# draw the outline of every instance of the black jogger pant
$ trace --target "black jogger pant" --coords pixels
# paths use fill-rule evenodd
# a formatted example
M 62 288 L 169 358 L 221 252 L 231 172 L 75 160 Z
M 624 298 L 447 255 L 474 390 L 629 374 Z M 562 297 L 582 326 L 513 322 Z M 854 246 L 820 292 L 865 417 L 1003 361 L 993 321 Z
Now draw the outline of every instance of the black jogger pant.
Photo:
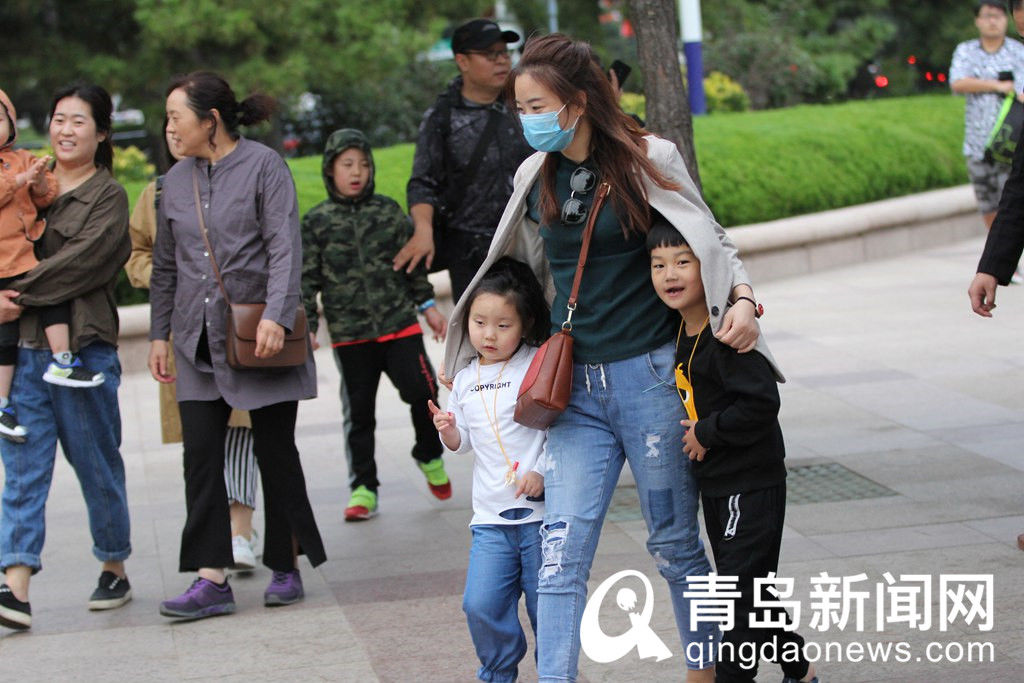
M 437 401 L 437 387 L 435 375 L 424 348 L 421 334 L 385 342 L 373 341 L 335 347 L 334 351 L 341 365 L 351 417 L 348 433 L 349 484 L 352 490 L 362 485 L 375 493 L 379 487 L 375 458 L 375 414 L 376 396 L 381 374 L 386 374 L 399 392 L 401 400 L 408 404 L 416 438 L 411 453 L 413 458 L 422 464 L 441 456 L 443 449 L 427 405 L 428 400 Z
M 757 656 L 753 657 L 752 668 L 744 668 L 742 659 L 738 656 L 742 642 L 752 642 L 760 651 L 761 645 L 774 639 L 778 654 L 798 646 L 800 654 L 797 661 L 778 659 L 784 675 L 799 680 L 807 674 L 809 664 L 803 654 L 804 639 L 794 631 L 787 631 L 781 628 L 749 628 L 749 614 L 766 612 L 766 608 L 754 608 L 754 578 L 766 578 L 770 572 L 777 572 L 785 514 L 786 487 L 785 482 L 773 487 L 722 497 L 702 496 L 705 524 L 715 560 L 718 576 L 739 576 L 738 588 L 742 596 L 735 601 L 735 627 L 724 633 L 722 655 L 716 666 L 716 683 L 752 683 L 757 673 Z M 770 611 L 774 619 L 789 622 L 788 614 L 778 605 Z M 774 600 L 767 590 L 761 590 L 762 602 Z
M 250 410 L 254 451 L 263 484 L 265 520 L 263 563 L 274 571 L 288 571 L 294 567 L 293 538 L 314 567 L 326 560 L 324 548 L 307 495 L 306 485 L 294 437 L 298 401 L 288 401 Z M 219 568 L 233 565 L 228 500 L 224 476 L 224 446 L 230 407 L 222 398 L 214 401 L 179 401 L 184 442 L 184 473 L 186 489 L 187 518 L 182 535 L 179 571 L 197 571 L 201 567 Z

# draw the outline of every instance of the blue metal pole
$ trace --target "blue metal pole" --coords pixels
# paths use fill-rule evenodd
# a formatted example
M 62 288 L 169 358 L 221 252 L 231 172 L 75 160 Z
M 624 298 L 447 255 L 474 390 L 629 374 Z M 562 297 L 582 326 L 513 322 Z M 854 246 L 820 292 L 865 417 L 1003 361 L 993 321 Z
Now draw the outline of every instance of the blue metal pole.
M 549 32 L 554 33 L 558 32 L 558 13 L 557 0 L 548 0 L 547 5 Z
M 687 68 L 687 79 L 689 103 L 692 115 L 703 115 L 707 112 L 703 81 L 702 32 L 702 21 L 700 0 L 679 0 L 680 31 L 683 44 L 683 51 Z

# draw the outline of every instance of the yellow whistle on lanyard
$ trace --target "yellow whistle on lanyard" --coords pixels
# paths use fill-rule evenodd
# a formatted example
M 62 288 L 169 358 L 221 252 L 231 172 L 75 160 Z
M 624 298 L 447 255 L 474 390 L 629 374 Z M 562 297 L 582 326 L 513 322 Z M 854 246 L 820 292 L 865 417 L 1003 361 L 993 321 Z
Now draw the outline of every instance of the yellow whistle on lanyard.
M 689 420 L 696 422 L 698 419 L 697 411 L 695 406 L 693 388 L 683 369 L 683 365 L 681 362 L 675 369 L 675 379 L 676 387 L 685 409 Z

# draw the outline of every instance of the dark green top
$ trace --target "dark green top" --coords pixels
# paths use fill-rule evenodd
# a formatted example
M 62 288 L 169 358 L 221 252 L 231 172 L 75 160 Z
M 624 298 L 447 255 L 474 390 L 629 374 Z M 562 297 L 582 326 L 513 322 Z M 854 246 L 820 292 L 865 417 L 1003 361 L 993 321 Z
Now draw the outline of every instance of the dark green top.
M 644 238 L 633 236 L 626 238 L 611 201 L 606 201 L 598 216 L 579 292 L 577 309 L 573 315 L 574 361 L 584 363 L 609 362 L 633 357 L 648 352 L 673 340 L 679 318 L 677 313 L 664 305 L 654 291 L 650 275 L 650 262 Z M 567 314 L 566 307 L 576 268 L 585 222 L 574 226 L 563 225 L 559 219 L 552 225 L 544 224 L 539 217 L 539 195 L 541 182 L 539 178 L 531 190 L 527 204 L 529 217 L 539 224 L 556 291 L 552 309 L 552 331 L 559 329 Z M 569 178 L 578 165 L 557 153 L 559 161 L 556 185 L 559 207 L 570 197 Z M 590 206 L 596 192 L 596 188 L 581 198 Z

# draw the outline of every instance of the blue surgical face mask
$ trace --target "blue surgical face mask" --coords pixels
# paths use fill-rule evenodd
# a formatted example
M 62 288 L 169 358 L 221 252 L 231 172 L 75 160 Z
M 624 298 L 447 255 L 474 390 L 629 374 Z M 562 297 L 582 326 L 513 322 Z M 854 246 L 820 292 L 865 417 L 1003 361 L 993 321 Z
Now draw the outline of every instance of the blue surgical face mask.
M 565 149 L 571 142 L 574 136 L 579 117 L 569 129 L 561 129 L 558 118 L 561 112 L 568 105 L 564 105 L 557 111 L 534 114 L 520 114 L 520 120 L 522 124 L 525 138 L 529 145 L 538 151 L 547 152 L 557 152 Z

